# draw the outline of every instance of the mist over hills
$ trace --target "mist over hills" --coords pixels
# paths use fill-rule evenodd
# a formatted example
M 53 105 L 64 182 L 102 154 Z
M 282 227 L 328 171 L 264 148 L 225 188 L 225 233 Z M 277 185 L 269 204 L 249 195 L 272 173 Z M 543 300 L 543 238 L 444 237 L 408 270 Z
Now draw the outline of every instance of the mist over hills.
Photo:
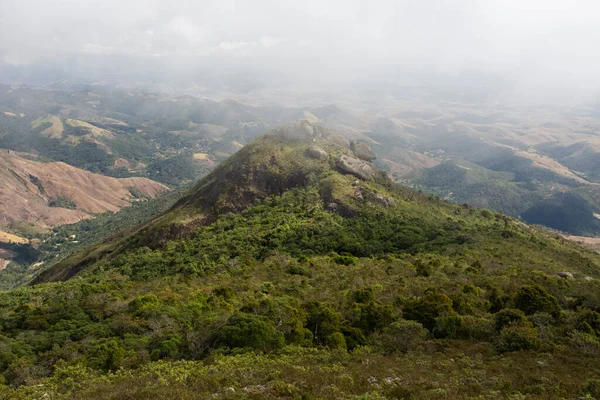
M 450 200 L 499 211 L 576 236 L 596 236 L 600 231 L 597 147 L 599 123 L 593 107 L 554 108 L 549 106 L 528 108 L 472 99 L 468 102 L 449 102 L 422 87 L 403 90 L 381 89 L 368 95 L 350 91 L 347 96 L 326 92 L 320 95 L 306 94 L 308 105 L 291 107 L 247 104 L 252 96 L 258 104 L 262 96 L 271 96 L 271 102 L 293 98 L 295 92 L 273 92 L 264 88 L 244 94 L 229 93 L 225 95 L 237 98 L 218 101 L 186 95 L 174 95 L 98 85 L 58 89 L 3 85 L 0 95 L 0 145 L 6 149 L 31 153 L 41 161 L 61 161 L 82 169 L 116 178 L 145 177 L 175 188 L 192 184 L 263 131 L 282 123 L 302 118 L 340 132 L 349 138 L 359 140 L 372 146 L 378 154 L 376 165 L 398 182 Z M 12 215 L 12 223 L 2 227 L 16 237 L 43 241 L 46 256 L 15 257 L 14 245 L 2 258 L 12 276 L 31 276 L 23 271 L 57 254 L 63 257 L 80 243 L 86 243 L 90 231 L 111 233 L 116 229 L 103 225 L 94 229 L 87 223 L 66 226 L 60 230 L 59 238 L 39 236 L 40 226 L 25 226 L 22 218 Z M 146 218 L 153 215 L 147 211 L 163 209 L 152 205 L 145 210 L 137 208 L 133 211 Z M 77 198 L 62 194 L 68 208 L 77 208 Z M 139 223 L 144 219 L 126 216 L 123 220 Z M 101 221 L 117 221 L 118 217 L 105 216 Z M 59 209 L 47 208 L 49 214 Z
M 102 0 L 58 1 L 0 1 L 0 399 L 343 399 L 366 400 L 419 399 L 600 399 L 600 55 L 599 4 L 585 0 L 421 0 L 304 0 L 300 2 L 273 0 Z

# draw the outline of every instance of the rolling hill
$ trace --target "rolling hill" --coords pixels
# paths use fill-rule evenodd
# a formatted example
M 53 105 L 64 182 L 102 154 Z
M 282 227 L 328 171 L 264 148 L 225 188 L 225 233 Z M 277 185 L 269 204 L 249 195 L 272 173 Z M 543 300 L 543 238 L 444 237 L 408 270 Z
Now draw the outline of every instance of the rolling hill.
M 122 207 L 130 205 L 132 201 L 138 201 L 154 197 L 169 188 L 146 178 L 112 178 L 81 170 L 61 162 L 41 162 L 37 157 L 30 154 L 0 150 L 0 228 L 16 231 L 42 232 L 58 225 L 74 223 L 83 219 L 92 218 L 93 214 L 118 211 Z

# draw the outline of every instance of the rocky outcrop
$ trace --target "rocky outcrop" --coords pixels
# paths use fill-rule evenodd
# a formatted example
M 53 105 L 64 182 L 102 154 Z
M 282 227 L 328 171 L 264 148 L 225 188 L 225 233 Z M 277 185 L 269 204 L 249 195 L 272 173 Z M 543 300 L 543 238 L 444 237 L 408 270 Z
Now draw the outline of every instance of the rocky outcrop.
M 308 156 L 315 159 L 323 159 L 327 157 L 328 153 L 323 149 L 317 146 L 311 146 L 307 151 Z
M 369 192 L 371 193 L 368 193 L 367 198 L 371 203 L 387 208 L 391 205 L 389 200 L 394 200 L 380 194 L 377 194 L 373 192 Z
M 374 171 L 372 167 L 367 163 L 355 157 L 350 156 L 346 155 L 343 155 L 338 159 L 337 164 L 338 168 L 345 172 L 349 173 L 363 180 L 369 180 L 373 177 Z
M 562 272 L 558 272 L 557 275 L 558 276 L 565 279 L 574 279 L 574 275 L 570 272 L 564 271 L 560 271 Z
M 346 149 L 350 148 L 349 147 L 349 142 L 347 138 L 341 134 L 337 133 L 331 133 L 328 137 L 328 139 L 332 141 L 334 143 Z
M 325 128 L 312 124 L 306 120 L 299 120 L 274 129 L 271 133 L 273 135 L 287 141 L 295 141 L 316 139 L 328 136 L 329 132 Z
M 359 158 L 365 161 L 371 162 L 372 160 L 376 159 L 376 156 L 372 149 L 368 145 L 357 140 L 350 141 L 350 148 L 354 155 Z

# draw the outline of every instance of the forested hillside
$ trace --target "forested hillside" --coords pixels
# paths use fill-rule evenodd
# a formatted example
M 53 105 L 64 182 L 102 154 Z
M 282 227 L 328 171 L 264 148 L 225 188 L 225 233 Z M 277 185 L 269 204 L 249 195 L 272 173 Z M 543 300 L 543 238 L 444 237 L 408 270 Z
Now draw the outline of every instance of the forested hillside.
M 120 233 L 70 257 L 38 276 L 32 285 L 0 293 L 1 395 L 7 398 L 43 397 L 92 398 L 355 398 L 359 399 L 454 398 L 598 398 L 597 366 L 600 353 L 600 256 L 560 237 L 501 214 L 455 204 L 396 185 L 371 165 L 372 153 L 320 127 L 302 122 L 275 129 L 244 148 L 199 182 L 168 211 L 129 232 Z

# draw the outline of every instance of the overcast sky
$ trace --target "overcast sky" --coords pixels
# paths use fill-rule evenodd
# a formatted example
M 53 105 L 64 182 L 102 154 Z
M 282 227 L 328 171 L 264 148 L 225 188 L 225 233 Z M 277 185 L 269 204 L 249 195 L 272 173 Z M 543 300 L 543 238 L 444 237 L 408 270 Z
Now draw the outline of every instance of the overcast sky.
M 432 70 L 452 74 L 468 69 L 545 80 L 564 79 L 566 83 L 600 82 L 600 2 L 595 0 L 321 0 L 220 0 L 216 1 L 186 0 L 0 0 L 0 61 L 17 65 L 60 59 L 66 55 L 121 55 L 153 57 L 163 59 L 189 57 L 205 60 L 216 59 L 240 65 L 265 65 L 295 72 L 342 74 L 346 71 L 396 67 Z

